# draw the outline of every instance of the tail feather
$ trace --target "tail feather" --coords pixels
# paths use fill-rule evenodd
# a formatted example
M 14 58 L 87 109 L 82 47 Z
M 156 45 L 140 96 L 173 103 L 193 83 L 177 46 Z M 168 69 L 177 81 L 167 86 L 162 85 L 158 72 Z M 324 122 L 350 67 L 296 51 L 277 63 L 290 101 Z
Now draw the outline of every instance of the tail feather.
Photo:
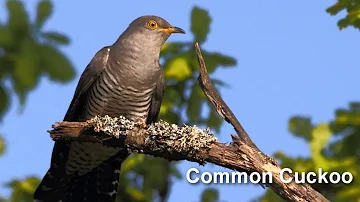
M 116 197 L 120 172 L 121 164 L 128 156 L 128 152 L 124 151 L 120 151 L 114 156 L 103 162 L 103 163 L 86 174 L 81 176 L 75 175 L 68 184 L 65 189 L 65 194 L 63 202 L 78 202 L 89 201 L 110 202 L 115 201 Z
M 68 174 L 65 168 L 70 146 L 65 142 L 59 142 L 61 141 L 55 143 L 51 161 L 51 165 L 50 168 L 39 185 L 34 194 L 34 201 L 55 202 L 62 200 L 62 202 L 84 202 L 86 201 L 111 202 L 115 201 L 118 187 L 121 164 L 130 154 L 125 150 L 122 150 L 102 163 L 91 171 L 83 175 L 79 175 L 78 173 Z
M 54 147 L 51 161 L 51 165 L 49 169 L 42 180 L 40 184 L 37 188 L 34 194 L 34 200 L 37 201 L 51 202 L 60 201 L 62 198 L 64 193 L 64 189 L 66 185 L 70 180 L 72 176 L 65 173 L 65 169 L 66 157 L 69 150 L 69 146 L 66 142 L 62 142 L 58 141 L 60 142 L 56 142 Z

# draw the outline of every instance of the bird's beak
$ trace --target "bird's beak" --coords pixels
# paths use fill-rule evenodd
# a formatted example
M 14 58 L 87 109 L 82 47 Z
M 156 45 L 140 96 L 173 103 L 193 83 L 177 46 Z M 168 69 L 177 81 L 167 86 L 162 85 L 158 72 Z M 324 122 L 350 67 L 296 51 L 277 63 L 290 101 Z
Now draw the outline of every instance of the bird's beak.
M 172 26 L 168 28 L 163 28 L 158 30 L 161 32 L 164 32 L 168 34 L 176 33 L 180 33 L 185 34 L 185 31 L 182 29 L 178 27 Z

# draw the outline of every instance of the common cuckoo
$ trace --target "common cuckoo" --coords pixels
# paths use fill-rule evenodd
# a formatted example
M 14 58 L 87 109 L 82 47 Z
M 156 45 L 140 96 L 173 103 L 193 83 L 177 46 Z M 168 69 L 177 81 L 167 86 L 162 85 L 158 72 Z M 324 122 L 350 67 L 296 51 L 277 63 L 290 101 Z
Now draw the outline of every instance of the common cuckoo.
M 107 46 L 98 51 L 87 66 L 80 78 L 70 105 L 63 121 L 85 121 L 97 115 L 108 115 L 112 117 L 124 116 L 133 121 L 150 124 L 157 120 L 159 113 L 164 91 L 164 77 L 159 61 L 160 51 L 165 42 L 172 33 L 185 33 L 183 29 L 171 25 L 161 17 L 148 15 L 136 18 L 111 46 Z M 66 202 L 97 201 L 115 201 L 121 164 L 130 154 L 124 149 L 108 147 L 98 143 L 82 142 L 73 142 L 57 141 L 54 146 L 51 159 L 51 165 L 34 194 L 35 201 L 60 201 Z

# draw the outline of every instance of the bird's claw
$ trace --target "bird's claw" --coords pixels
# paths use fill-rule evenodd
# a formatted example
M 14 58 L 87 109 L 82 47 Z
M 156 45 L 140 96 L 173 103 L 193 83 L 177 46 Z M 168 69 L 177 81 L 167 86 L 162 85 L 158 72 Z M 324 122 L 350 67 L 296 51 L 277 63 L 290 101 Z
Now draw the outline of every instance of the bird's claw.
M 147 128 L 147 125 L 145 121 L 141 121 L 137 124 L 142 128 Z

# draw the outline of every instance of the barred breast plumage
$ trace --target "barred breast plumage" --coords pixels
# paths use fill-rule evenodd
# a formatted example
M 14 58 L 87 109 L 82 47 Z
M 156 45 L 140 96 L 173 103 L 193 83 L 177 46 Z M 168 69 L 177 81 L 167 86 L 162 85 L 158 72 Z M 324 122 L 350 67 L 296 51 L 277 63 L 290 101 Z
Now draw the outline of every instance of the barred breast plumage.
M 139 122 L 146 122 L 146 120 L 150 106 L 151 98 L 155 85 L 155 81 L 150 85 L 138 87 L 139 88 L 126 84 L 130 83 L 128 80 L 133 78 L 122 78 L 119 71 L 115 71 L 117 68 L 106 68 L 99 77 L 92 90 L 88 95 L 87 101 L 84 106 L 84 113 L 80 119 L 83 121 L 87 120 L 97 115 L 108 115 L 112 117 L 118 117 L 121 115 L 131 120 Z M 86 142 L 72 142 L 71 144 L 68 162 L 66 168 L 67 175 L 78 171 L 78 175 L 83 175 L 96 167 L 105 160 L 114 155 L 121 149 L 103 146 L 103 144 Z

